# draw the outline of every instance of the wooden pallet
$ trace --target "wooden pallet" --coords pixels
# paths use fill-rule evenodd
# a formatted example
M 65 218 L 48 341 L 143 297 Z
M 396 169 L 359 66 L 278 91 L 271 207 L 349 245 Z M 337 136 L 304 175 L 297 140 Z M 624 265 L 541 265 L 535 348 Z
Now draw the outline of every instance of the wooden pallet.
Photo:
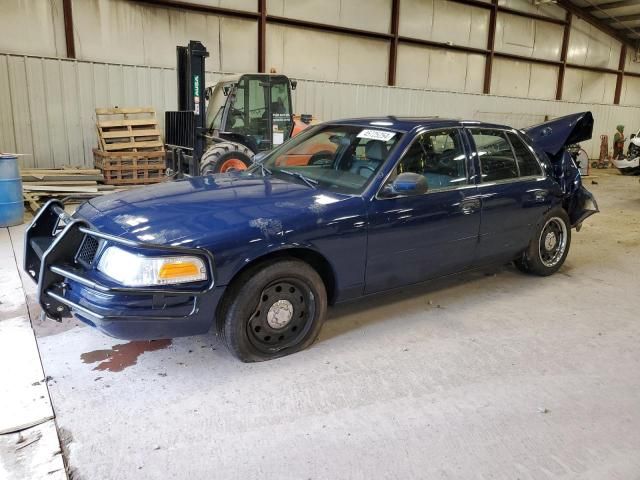
M 56 169 L 21 169 L 21 175 L 23 186 L 23 199 L 34 212 L 40 207 L 42 202 L 51 198 L 60 198 L 66 201 L 78 201 L 115 191 L 118 187 L 98 184 L 98 181 L 103 181 L 103 177 L 99 170 L 73 167 L 65 167 Z
M 166 179 L 165 174 L 165 151 L 147 152 L 104 152 L 97 149 L 93 149 L 95 166 L 102 171 L 104 178 L 104 183 L 110 185 L 128 185 L 158 183 Z
M 150 107 L 136 108 L 96 108 L 96 125 L 100 150 L 107 152 L 120 152 L 124 151 L 135 152 L 145 152 L 164 151 L 164 146 L 155 113 L 155 109 Z

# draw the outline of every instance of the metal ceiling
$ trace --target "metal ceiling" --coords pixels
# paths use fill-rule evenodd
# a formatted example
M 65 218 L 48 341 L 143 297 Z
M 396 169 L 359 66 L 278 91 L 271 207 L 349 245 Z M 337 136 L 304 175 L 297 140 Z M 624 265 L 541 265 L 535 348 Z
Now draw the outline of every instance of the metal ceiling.
M 587 14 L 593 16 L 600 22 L 616 31 L 620 37 L 621 36 L 627 39 L 628 43 L 636 48 L 640 47 L 640 0 L 570 0 L 571 3 L 578 7 Z

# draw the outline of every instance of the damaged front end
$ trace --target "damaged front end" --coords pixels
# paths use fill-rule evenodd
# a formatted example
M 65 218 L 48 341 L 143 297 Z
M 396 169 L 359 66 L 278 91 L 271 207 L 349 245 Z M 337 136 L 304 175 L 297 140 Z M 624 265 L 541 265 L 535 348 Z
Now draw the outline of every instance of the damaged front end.
M 523 132 L 529 137 L 536 149 L 544 153 L 549 160 L 550 172 L 557 181 L 563 193 L 563 205 L 569 216 L 572 226 L 579 230 L 583 221 L 590 216 L 599 211 L 595 198 L 583 185 L 579 169 L 573 158 L 567 150 L 567 146 L 591 139 L 594 120 L 591 112 L 583 112 L 562 117 L 537 125 L 525 128 Z

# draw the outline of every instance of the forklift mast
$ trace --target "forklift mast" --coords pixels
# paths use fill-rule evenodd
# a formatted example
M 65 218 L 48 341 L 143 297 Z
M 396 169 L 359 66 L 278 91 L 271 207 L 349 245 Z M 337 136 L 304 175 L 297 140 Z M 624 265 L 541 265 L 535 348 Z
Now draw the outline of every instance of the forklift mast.
M 291 92 L 297 84 L 284 75 L 257 73 L 234 75 L 221 79 L 213 89 L 207 90 L 205 82 L 205 60 L 209 55 L 204 45 L 198 41 L 190 41 L 188 46 L 177 46 L 177 81 L 178 111 L 165 112 L 166 167 L 176 179 L 186 175 L 195 176 L 207 171 L 214 173 L 225 172 L 228 168 L 241 169 L 249 167 L 255 154 L 278 146 L 310 123 L 303 115 L 299 122 L 293 117 Z M 207 96 L 211 96 L 207 107 Z
M 206 147 L 206 128 L 205 79 L 205 60 L 210 54 L 200 41 L 190 41 L 187 47 L 177 46 L 177 63 L 178 111 L 166 111 L 165 116 L 165 141 L 167 145 L 167 150 L 172 152 L 172 163 L 169 167 L 178 172 L 183 171 L 183 164 L 186 159 L 189 164 L 187 169 L 192 172 L 197 172 L 199 168 L 199 162 Z

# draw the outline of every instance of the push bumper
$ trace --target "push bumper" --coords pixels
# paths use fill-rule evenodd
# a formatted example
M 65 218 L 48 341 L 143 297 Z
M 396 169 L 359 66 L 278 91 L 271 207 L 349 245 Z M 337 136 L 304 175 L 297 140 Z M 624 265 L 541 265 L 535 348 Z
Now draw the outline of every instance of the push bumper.
M 86 221 L 69 216 L 65 211 L 61 202 L 52 199 L 40 210 L 25 231 L 24 270 L 37 284 L 37 298 L 43 312 L 47 317 L 57 320 L 74 315 L 84 322 L 97 328 L 107 334 L 121 339 L 151 339 L 200 334 L 208 331 L 213 322 L 217 305 L 224 292 L 224 287 L 214 287 L 214 264 L 212 254 L 204 249 L 160 245 L 138 242 L 110 235 L 91 229 Z M 110 285 L 98 278 L 92 265 L 105 243 L 118 245 L 145 253 L 177 255 L 184 254 L 195 255 L 203 259 L 207 265 L 210 281 L 205 285 L 193 288 L 163 287 L 142 288 Z

